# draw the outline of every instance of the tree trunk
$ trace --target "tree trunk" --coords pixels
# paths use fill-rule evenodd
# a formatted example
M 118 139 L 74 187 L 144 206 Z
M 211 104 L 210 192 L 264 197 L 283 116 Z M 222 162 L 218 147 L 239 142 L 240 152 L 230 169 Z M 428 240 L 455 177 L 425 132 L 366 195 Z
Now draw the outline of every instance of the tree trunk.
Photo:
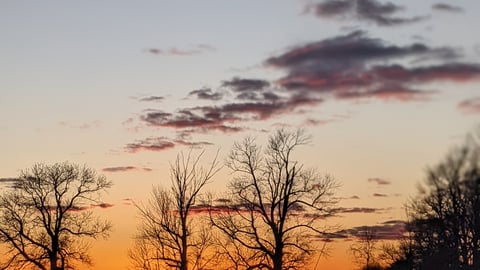
M 186 216 L 181 218 L 182 233 L 181 240 L 181 247 L 180 262 L 181 260 L 180 270 L 188 270 L 188 261 L 187 252 L 188 246 L 187 239 L 188 235 L 186 234 L 188 233 L 187 226 L 186 222 L 187 224 Z
M 50 256 L 50 270 L 60 270 L 57 267 L 57 255 L 58 254 L 54 253 Z
M 53 237 L 52 242 L 52 250 L 50 256 L 50 270 L 59 270 L 58 266 L 57 268 L 58 254 L 59 246 L 58 242 L 59 242 L 57 238 L 55 237 Z
M 281 242 L 277 242 L 277 246 L 275 248 L 275 253 L 273 259 L 273 270 L 283 270 L 283 243 Z

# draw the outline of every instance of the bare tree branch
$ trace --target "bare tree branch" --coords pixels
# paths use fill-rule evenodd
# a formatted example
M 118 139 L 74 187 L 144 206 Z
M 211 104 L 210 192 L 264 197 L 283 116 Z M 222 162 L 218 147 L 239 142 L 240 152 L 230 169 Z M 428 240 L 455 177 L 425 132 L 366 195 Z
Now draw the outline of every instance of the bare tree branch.
M 130 250 L 129 255 L 134 269 L 166 269 L 195 270 L 205 269 L 212 262 L 212 258 L 205 255 L 212 245 L 212 237 L 204 226 L 205 222 L 199 222 L 200 216 L 193 217 L 192 209 L 196 206 L 202 189 L 221 168 L 217 160 L 218 151 L 208 167 L 202 167 L 201 162 L 204 152 L 194 157 L 191 149 L 186 156 L 183 152 L 178 154 L 176 160 L 170 167 L 171 188 L 167 190 L 156 186 L 152 193 L 152 198 L 147 205 L 136 205 L 142 221 L 137 234 L 135 246 Z M 196 224 L 192 223 L 193 219 L 197 219 Z
M 320 215 L 330 213 L 335 202 L 332 197 L 334 191 L 338 185 L 331 176 L 322 176 L 313 170 L 307 170 L 292 157 L 298 147 L 308 143 L 310 139 L 302 130 L 291 132 L 282 129 L 276 131 L 270 138 L 264 150 L 256 144 L 254 139 L 248 137 L 240 143 L 235 143 L 226 164 L 235 173 L 235 177 L 230 184 L 231 198 L 225 207 L 230 210 L 216 213 L 214 204 L 212 205 L 210 217 L 212 224 L 229 240 L 225 243 L 231 247 L 223 249 L 227 258 L 239 269 L 299 269 L 314 252 L 310 235 L 321 235 L 322 230 L 318 222 Z M 314 212 L 318 215 L 306 215 Z
M 82 238 L 86 237 L 95 238 L 99 236 L 107 236 L 111 227 L 110 223 L 96 218 L 91 211 L 86 210 L 86 206 L 95 201 L 101 192 L 111 187 L 112 183 L 106 180 L 105 176 L 97 175 L 93 169 L 65 162 L 51 165 L 36 164 L 31 168 L 22 172 L 20 177 L 13 189 L 0 196 L 0 239 L 6 246 L 9 259 L 1 265 L 1 269 L 14 268 L 20 269 L 29 266 L 34 266 L 40 269 L 49 269 L 53 270 L 70 268 L 77 262 L 91 264 L 87 252 L 88 245 L 82 243 Z M 73 211 L 78 209 L 84 209 L 84 211 Z

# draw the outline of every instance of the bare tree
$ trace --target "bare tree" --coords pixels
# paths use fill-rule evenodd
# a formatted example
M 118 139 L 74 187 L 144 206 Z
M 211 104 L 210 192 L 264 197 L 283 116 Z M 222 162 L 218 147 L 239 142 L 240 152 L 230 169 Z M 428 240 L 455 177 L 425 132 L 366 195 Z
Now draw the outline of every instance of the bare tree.
M 377 261 L 377 252 L 379 251 L 377 245 L 378 240 L 376 237 L 376 233 L 371 228 L 365 227 L 366 228 L 357 235 L 358 240 L 350 246 L 350 252 L 357 262 L 361 267 L 361 269 L 376 269 L 380 267 Z
M 200 193 L 202 189 L 220 169 L 217 159 L 218 153 L 208 167 L 204 168 L 200 163 L 203 152 L 194 158 L 191 151 L 185 156 L 182 152 L 177 157 L 175 163 L 171 165 L 171 188 L 167 190 L 157 187 L 153 189 L 152 198 L 146 206 L 137 205 L 142 222 L 137 233 L 135 246 L 129 252 L 134 269 L 178 269 L 182 270 L 195 269 L 204 269 L 209 260 L 204 255 L 210 244 L 211 232 L 203 227 L 206 222 L 194 222 L 193 214 L 197 210 L 206 209 L 205 205 L 198 205 Z
M 111 227 L 109 222 L 100 220 L 89 208 L 97 204 L 101 192 L 111 187 L 112 183 L 103 176 L 98 174 L 92 169 L 65 162 L 51 165 L 35 164 L 31 169 L 23 171 L 11 190 L 0 196 L 0 239 L 6 248 L 8 260 L 3 263 L 2 269 L 23 269 L 29 267 L 47 270 L 73 269 L 75 262 L 91 264 L 91 260 L 87 253 L 88 243 L 83 240 L 87 238 L 96 238 L 100 236 L 106 236 Z
M 211 221 L 214 226 L 219 229 L 226 238 L 225 243 L 224 254 L 232 263 L 232 269 L 267 269 L 278 270 L 303 268 L 305 263 L 315 251 L 314 242 L 322 237 L 324 229 L 317 221 L 329 215 L 334 202 L 332 196 L 337 184 L 331 176 L 322 176 L 313 170 L 308 170 L 292 158 L 297 147 L 306 144 L 309 140 L 302 130 L 291 132 L 282 129 L 277 131 L 270 137 L 264 152 L 255 142 L 252 138 L 247 138 L 240 143 L 235 143 L 226 165 L 237 175 L 230 185 L 231 199 L 225 201 L 225 205 L 213 205 L 211 209 Z M 215 212 L 216 207 L 224 210 Z

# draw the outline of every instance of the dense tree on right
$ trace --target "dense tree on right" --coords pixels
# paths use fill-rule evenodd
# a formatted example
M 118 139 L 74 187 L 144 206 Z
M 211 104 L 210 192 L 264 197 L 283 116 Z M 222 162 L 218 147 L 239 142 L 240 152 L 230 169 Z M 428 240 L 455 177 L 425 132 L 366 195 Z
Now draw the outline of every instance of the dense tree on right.
M 409 246 L 399 260 L 394 262 L 391 269 L 480 269 L 480 142 L 479 138 L 480 132 L 469 136 L 464 144 L 452 150 L 443 161 L 428 170 L 426 181 L 419 191 L 419 195 L 409 204 L 408 210 L 409 222 L 407 226 Z

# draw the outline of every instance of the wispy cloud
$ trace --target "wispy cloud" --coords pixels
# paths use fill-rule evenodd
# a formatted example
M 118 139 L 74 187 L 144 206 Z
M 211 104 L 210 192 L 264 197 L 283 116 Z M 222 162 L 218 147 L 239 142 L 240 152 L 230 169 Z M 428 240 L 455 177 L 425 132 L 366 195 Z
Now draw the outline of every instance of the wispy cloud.
M 358 20 L 373 23 L 379 26 L 395 26 L 422 21 L 427 18 L 426 16 L 404 17 L 395 16 L 400 12 L 404 10 L 405 8 L 390 2 L 382 3 L 375 0 L 326 0 L 316 4 L 311 4 L 307 7 L 307 11 L 313 11 L 318 17 L 325 18 L 333 18 L 343 20 Z
M 380 186 L 389 185 L 391 184 L 391 181 L 381 178 L 377 178 L 379 177 L 375 178 L 369 178 L 367 181 L 371 183 L 375 183 Z
M 162 101 L 166 98 L 162 96 L 148 96 L 146 97 L 140 98 L 139 101 L 152 102 L 150 101 L 157 102 Z
M 133 199 L 129 198 L 124 198 L 123 200 L 122 198 L 123 204 L 124 205 L 129 206 L 134 205 L 134 203 Z
M 207 52 L 211 52 L 216 50 L 214 47 L 206 44 L 198 44 L 185 48 L 171 47 L 166 49 L 160 48 L 148 48 L 144 50 L 145 52 L 156 55 L 175 56 L 188 56 L 199 55 Z
M 105 172 L 121 172 L 136 171 L 140 170 L 142 171 L 149 172 L 153 170 L 150 168 L 144 167 L 126 166 L 119 166 L 117 167 L 111 167 L 103 168 L 102 171 Z
M 171 149 L 175 147 L 180 145 L 192 147 L 196 147 L 208 145 L 212 145 L 212 143 L 203 141 L 197 142 L 178 139 L 173 140 L 166 137 L 152 137 L 141 140 L 139 140 L 133 143 L 128 144 L 124 147 L 127 152 L 134 153 L 142 151 L 161 151 Z
M 103 203 L 93 204 L 90 206 L 95 207 L 96 207 L 104 209 L 110 208 L 114 206 L 113 204 L 102 202 Z
M 460 13 L 464 11 L 461 7 L 448 4 L 444 3 L 436 3 L 438 4 L 434 4 L 432 7 L 433 10 L 451 12 L 456 13 Z
M 336 213 L 381 213 L 385 211 L 387 209 L 381 208 L 362 207 L 353 207 L 349 208 L 341 207 L 339 208 L 337 208 L 333 211 Z
M 59 125 L 63 127 L 86 130 L 89 129 L 93 129 L 101 127 L 104 124 L 100 121 L 96 120 L 97 121 L 93 121 L 79 124 L 70 123 L 66 121 L 63 121 L 59 122 Z
M 218 92 L 213 92 L 212 89 L 208 88 L 202 88 L 200 89 L 194 90 L 189 92 L 188 96 L 193 96 L 199 99 L 210 100 L 218 100 L 222 99 L 223 95 L 222 93 Z
M 130 143 L 125 146 L 125 148 L 127 152 L 134 153 L 141 151 L 161 151 L 173 148 L 175 145 L 174 143 L 164 137 L 159 137 L 155 138 L 147 138 L 143 140 L 139 140 L 133 143 Z
M 82 205 L 84 206 L 75 206 L 70 209 L 71 212 L 81 212 L 97 208 L 107 209 L 115 206 L 114 205 L 114 204 L 103 202 L 102 202 L 95 204 L 91 204 L 88 206 Z
M 458 108 L 465 113 L 470 114 L 476 114 L 480 113 L 480 97 L 473 97 L 475 98 L 468 99 L 463 101 L 458 104 Z

